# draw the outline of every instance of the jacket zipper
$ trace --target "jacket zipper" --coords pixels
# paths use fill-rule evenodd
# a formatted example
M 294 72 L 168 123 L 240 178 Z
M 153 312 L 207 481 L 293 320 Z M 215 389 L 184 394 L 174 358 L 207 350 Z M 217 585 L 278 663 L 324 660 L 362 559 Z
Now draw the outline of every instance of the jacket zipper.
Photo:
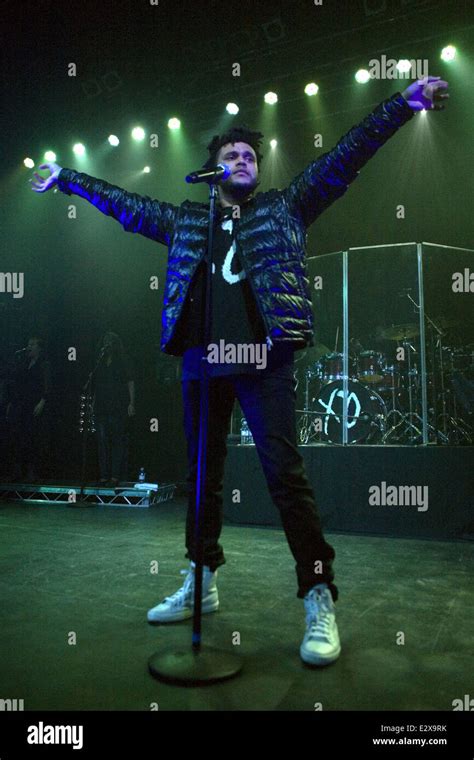
M 244 260 L 244 256 L 242 255 L 241 263 L 251 287 L 252 292 L 259 311 L 262 318 L 263 323 L 267 332 L 266 339 L 266 343 L 269 351 L 274 344 L 269 334 L 268 335 L 269 329 L 265 314 L 264 314 L 260 304 L 255 290 L 253 281 L 245 265 Z

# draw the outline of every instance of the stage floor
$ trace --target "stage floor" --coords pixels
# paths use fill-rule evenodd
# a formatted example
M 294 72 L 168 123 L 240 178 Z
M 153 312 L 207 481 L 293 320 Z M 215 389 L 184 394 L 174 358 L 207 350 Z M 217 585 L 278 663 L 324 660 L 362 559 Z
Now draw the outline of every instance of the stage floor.
M 304 603 L 296 597 L 294 562 L 280 528 L 225 525 L 222 540 L 228 562 L 217 574 L 221 610 L 203 618 L 203 643 L 238 651 L 244 660 L 243 674 L 229 682 L 192 690 L 163 684 L 148 675 L 147 659 L 163 645 L 190 645 L 192 621 L 157 627 L 146 623 L 146 611 L 183 583 L 179 570 L 188 566 L 183 547 L 185 499 L 177 498 L 149 509 L 97 507 L 81 508 L 55 504 L 0 503 L 0 551 L 2 618 L 0 630 L 0 678 L 2 699 L 24 699 L 24 710 L 150 710 L 150 703 L 158 703 L 159 710 L 283 710 L 314 711 L 317 702 L 326 710 L 453 710 L 452 702 L 472 693 L 473 654 L 472 631 L 474 545 L 466 541 L 443 541 L 362 536 L 327 533 L 337 552 L 335 567 L 340 596 L 336 609 L 343 650 L 338 662 L 324 669 L 310 669 L 301 663 L 298 652 L 304 630 Z M 150 573 L 150 563 L 159 562 L 159 575 Z M 240 632 L 240 646 L 232 646 L 234 632 Z M 68 643 L 73 632 L 77 643 Z

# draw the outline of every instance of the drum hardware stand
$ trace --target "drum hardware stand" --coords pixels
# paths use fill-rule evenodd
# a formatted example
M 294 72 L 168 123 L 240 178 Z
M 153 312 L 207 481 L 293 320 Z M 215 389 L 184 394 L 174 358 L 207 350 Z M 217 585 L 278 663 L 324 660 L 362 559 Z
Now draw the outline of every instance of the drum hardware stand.
M 408 404 L 408 412 L 403 414 L 395 410 L 401 418 L 399 422 L 388 430 L 382 438 L 382 443 L 386 443 L 403 424 L 402 437 L 397 436 L 396 439 L 399 440 L 410 431 L 411 433 L 408 440 L 409 444 L 413 442 L 415 438 L 422 436 L 422 432 L 414 423 L 414 417 L 418 421 L 422 422 L 421 417 L 414 411 L 413 404 L 413 392 L 412 381 L 413 373 L 411 359 L 411 352 L 416 353 L 416 349 L 411 345 L 406 335 L 402 339 L 401 343 L 407 357 L 407 368 Z
M 446 415 L 451 427 L 450 434 L 455 433 L 455 438 L 452 442 L 458 446 L 463 439 L 467 443 L 471 444 L 473 441 L 468 429 L 465 426 L 462 420 L 452 417 L 447 411 Z M 440 433 L 438 434 L 447 440 L 442 442 L 449 443 L 451 442 L 448 436 L 444 436 L 444 434 Z M 455 404 L 455 400 L 453 398 L 453 404 Z M 446 418 L 444 418 L 443 422 L 446 422 Z M 443 413 L 439 416 L 443 417 Z
M 404 419 L 404 414 L 396 408 L 395 391 L 393 388 L 392 395 L 392 400 L 393 408 L 388 412 L 386 420 L 388 430 L 384 434 L 382 438 L 382 444 L 385 444 L 392 436 L 395 431 L 402 423 Z M 399 422 L 397 423 L 393 422 L 389 427 L 389 421 L 392 418 L 398 418 Z M 395 440 L 399 440 L 397 436 Z
M 454 394 L 450 393 L 445 383 L 445 368 L 443 356 L 443 348 L 441 339 L 442 333 L 440 329 L 433 326 L 438 330 L 439 334 L 438 340 L 440 383 L 441 388 L 440 393 L 441 396 L 442 410 L 439 416 L 442 421 L 444 437 L 449 444 L 449 435 L 453 433 L 457 434 L 454 442 L 459 444 L 459 435 L 465 438 L 468 443 L 472 443 L 471 437 L 458 418 L 456 398 Z M 448 410 L 447 397 L 451 395 L 452 403 L 452 409 L 454 416 L 452 416 Z M 451 351 L 451 370 L 454 371 L 453 359 L 453 355 Z
M 408 358 L 407 364 L 408 384 L 408 398 L 409 402 L 408 421 L 408 427 L 414 430 L 417 436 L 422 436 L 422 431 L 413 424 L 413 418 L 416 417 L 417 421 L 423 422 L 421 418 L 414 410 L 413 405 L 413 382 L 412 384 L 413 373 L 411 359 L 411 351 L 416 355 L 416 350 L 406 338 L 401 343 Z
M 311 411 L 309 407 L 309 383 L 312 375 L 311 371 L 308 367 L 305 372 L 304 410 L 297 410 L 298 413 L 302 413 L 303 416 L 299 423 L 300 425 L 300 430 L 299 435 L 301 443 L 305 445 L 308 444 L 312 437 L 317 437 L 321 432 L 316 430 L 311 434 L 311 429 L 315 422 L 310 418 L 318 413 Z
M 393 380 L 391 391 L 391 395 L 392 409 L 387 413 L 386 420 L 387 427 L 391 418 L 399 418 L 399 423 L 393 423 L 384 435 L 382 439 L 382 443 L 386 443 L 386 438 L 388 438 L 391 433 L 398 425 L 403 419 L 403 414 L 397 407 L 397 390 L 395 382 L 395 374 Z
M 442 330 L 425 311 L 424 314 L 425 318 L 429 324 L 431 335 L 432 359 L 432 368 L 433 386 L 432 393 L 434 414 L 433 419 L 434 425 L 428 424 L 428 430 L 434 434 L 435 439 L 435 443 L 449 443 L 448 428 L 447 422 L 449 421 L 452 426 L 457 427 L 456 421 L 448 414 L 446 400 L 447 391 L 445 383 L 445 375 L 443 353 L 442 338 L 445 334 Z M 438 396 L 436 384 L 436 348 L 438 349 L 439 359 L 440 387 L 440 392 L 442 408 L 441 414 L 438 414 L 437 407 Z M 418 311 L 420 307 L 409 294 L 406 295 Z M 442 421 L 443 431 L 439 429 L 439 417 Z M 435 342 L 435 331 L 437 334 L 437 339 Z
M 301 424 L 299 435 L 299 438 L 302 445 L 307 445 L 313 438 L 320 437 L 320 430 L 315 429 L 313 433 L 311 429 L 314 427 L 314 421 L 309 418 L 317 416 L 324 416 L 324 413 L 306 410 L 295 410 L 299 413 L 303 413 L 303 418 L 300 424 Z
M 441 328 L 440 329 L 425 311 L 425 317 L 429 323 L 429 327 L 431 336 L 432 358 L 432 368 L 433 384 L 432 388 L 433 408 L 433 416 L 434 428 L 429 427 L 434 430 L 436 443 L 441 440 L 444 443 L 449 443 L 447 420 L 448 417 L 446 399 L 447 391 L 445 383 L 445 373 L 444 366 L 442 338 L 444 334 Z M 438 412 L 438 394 L 436 382 L 436 350 L 438 350 L 439 360 L 440 391 L 442 410 L 440 414 Z M 438 426 L 440 418 L 442 421 L 442 433 Z M 455 421 L 449 418 L 450 421 L 456 425 Z M 435 333 L 437 333 L 437 337 L 435 340 Z
M 443 411 L 441 414 L 445 428 L 446 430 L 447 421 L 449 421 L 451 428 L 456 435 L 454 442 L 457 445 L 463 440 L 470 444 L 473 440 L 469 430 L 460 417 L 458 418 L 457 403 L 455 394 L 445 389 L 444 380 L 444 366 L 441 360 L 442 387 L 443 389 Z M 450 394 L 452 401 L 452 406 L 454 417 L 450 415 L 446 408 L 446 396 Z M 451 366 L 451 375 L 455 370 L 453 359 L 453 351 L 450 352 Z M 442 355 L 442 347 L 441 349 L 440 356 Z

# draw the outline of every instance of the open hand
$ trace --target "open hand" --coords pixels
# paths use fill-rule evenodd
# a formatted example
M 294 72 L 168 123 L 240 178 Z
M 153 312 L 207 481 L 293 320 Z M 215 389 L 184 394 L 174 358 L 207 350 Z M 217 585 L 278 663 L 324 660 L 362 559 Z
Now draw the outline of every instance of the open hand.
M 50 176 L 45 178 L 41 177 L 37 172 L 33 173 L 37 181 L 31 180 L 32 184 L 32 190 L 43 193 L 55 186 L 57 183 L 57 179 L 62 167 L 54 163 L 51 162 L 40 165 L 38 169 L 48 169 L 50 172 Z
M 440 78 L 431 76 L 420 79 L 409 86 L 402 94 L 412 109 L 417 111 L 424 110 L 444 110 L 446 107 L 439 102 L 450 97 L 445 91 L 448 89 L 448 83 Z

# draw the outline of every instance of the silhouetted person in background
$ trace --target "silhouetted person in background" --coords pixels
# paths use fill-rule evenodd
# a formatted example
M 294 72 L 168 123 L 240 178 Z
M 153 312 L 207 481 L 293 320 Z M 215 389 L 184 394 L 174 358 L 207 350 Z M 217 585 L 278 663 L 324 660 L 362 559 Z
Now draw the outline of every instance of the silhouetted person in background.
M 95 423 L 98 439 L 98 450 L 101 485 L 109 484 L 114 487 L 127 478 L 128 446 L 128 418 L 135 415 L 135 386 L 130 362 L 124 351 L 122 341 L 116 333 L 106 332 L 98 346 L 102 357 L 93 380 L 93 403 Z
M 29 340 L 26 348 L 16 352 L 14 366 L 8 388 L 8 401 L 6 414 L 10 429 L 10 446 L 12 458 L 12 480 L 25 480 L 35 483 L 39 474 L 44 474 L 45 461 L 49 448 L 50 401 L 51 393 L 51 365 L 45 355 L 43 339 L 33 335 Z

